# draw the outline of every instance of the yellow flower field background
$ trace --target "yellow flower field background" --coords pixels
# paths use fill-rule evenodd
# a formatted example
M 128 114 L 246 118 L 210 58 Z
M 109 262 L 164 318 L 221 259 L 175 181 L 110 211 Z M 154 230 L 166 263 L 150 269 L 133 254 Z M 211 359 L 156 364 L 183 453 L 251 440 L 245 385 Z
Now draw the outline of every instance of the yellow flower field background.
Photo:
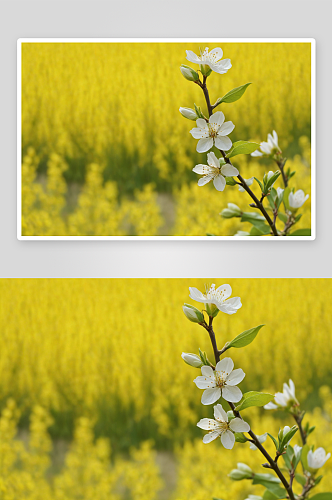
M 246 194 L 228 186 L 222 194 L 209 185 L 198 189 L 198 176 L 191 171 L 195 164 L 205 162 L 207 155 L 195 153 L 196 143 L 188 131 L 196 125 L 179 114 L 179 107 L 193 107 L 194 102 L 205 110 L 203 94 L 198 86 L 184 79 L 179 69 L 181 64 L 186 64 L 186 48 L 199 54 L 199 45 L 184 43 L 22 43 L 22 234 L 35 236 L 180 235 L 233 235 L 238 229 L 247 230 L 250 224 L 240 224 L 238 219 L 223 220 L 219 214 L 229 201 L 247 210 L 249 202 Z M 212 102 L 233 88 L 248 82 L 253 82 L 239 101 L 218 106 L 236 126 L 230 139 L 262 142 L 274 128 L 279 136 L 279 144 L 288 160 L 287 166 L 298 171 L 291 185 L 310 194 L 311 55 L 310 43 L 221 43 L 225 58 L 230 58 L 233 66 L 225 75 L 211 74 L 208 81 Z M 254 176 L 261 178 L 266 171 L 277 168 L 274 164 L 244 155 L 235 157 L 234 162 L 245 179 Z M 301 211 L 303 215 L 298 227 L 310 227 L 310 198 Z
M 198 352 L 198 346 L 212 357 L 208 336 L 204 329 L 188 321 L 182 311 L 182 303 L 189 302 L 188 287 L 193 285 L 204 291 L 204 279 L 0 279 L 0 330 L 0 500 L 104 500 L 184 500 L 210 500 L 214 497 L 226 500 L 244 500 L 249 493 L 262 494 L 262 487 L 243 482 L 233 482 L 226 476 L 238 461 L 247 463 L 261 473 L 261 457 L 246 444 L 236 443 L 233 451 L 225 450 L 218 440 L 208 445 L 202 443 L 203 432 L 195 426 L 201 417 L 212 417 L 212 408 L 200 404 L 201 392 L 192 381 L 200 371 L 185 364 L 181 358 L 181 352 Z M 332 286 L 331 279 L 232 279 L 233 296 L 240 296 L 244 306 L 233 316 L 219 313 L 214 322 L 219 347 L 246 329 L 265 324 L 253 343 L 245 348 L 229 351 L 236 368 L 241 367 L 247 375 L 240 385 L 243 392 L 250 390 L 274 392 L 281 391 L 283 382 L 293 379 L 302 408 L 307 411 L 304 421 L 317 426 L 309 441 L 332 452 L 331 393 L 332 320 L 329 309 Z M 283 413 L 249 408 L 245 415 L 256 434 L 268 431 L 275 435 L 280 425 L 292 424 Z M 326 474 L 316 491 L 327 491 L 332 489 L 332 460 L 328 460 L 321 472 Z M 293 442 L 300 444 L 297 434 Z M 272 453 L 271 443 L 267 442 L 268 449 Z

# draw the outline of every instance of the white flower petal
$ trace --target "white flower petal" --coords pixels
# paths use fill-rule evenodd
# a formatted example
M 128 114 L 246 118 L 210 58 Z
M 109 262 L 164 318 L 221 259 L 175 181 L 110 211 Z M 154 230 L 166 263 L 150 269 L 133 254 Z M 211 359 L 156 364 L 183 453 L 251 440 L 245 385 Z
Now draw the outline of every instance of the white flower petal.
M 268 403 L 265 405 L 264 404 L 264 409 L 269 410 L 273 409 L 277 409 L 279 407 L 272 402 L 270 402 Z
M 211 377 L 213 381 L 214 377 L 214 373 L 213 369 L 209 366 L 202 366 L 201 369 L 202 375 L 205 377 Z
M 220 111 L 216 111 L 209 119 L 209 123 L 220 127 L 223 123 L 225 119 L 224 113 Z
M 202 186 L 206 184 L 211 181 L 214 177 L 213 175 L 209 174 L 204 176 L 198 180 L 198 186 Z
M 200 118 L 196 120 L 196 124 L 198 128 L 208 131 L 209 130 L 208 125 L 205 119 L 201 118 Z
M 226 176 L 238 176 L 239 174 L 239 173 L 238 169 L 231 165 L 227 164 L 221 168 L 221 173 Z
M 216 293 L 217 292 L 223 295 L 222 296 L 224 300 L 228 299 L 231 295 L 232 293 L 232 289 L 230 285 L 228 284 L 224 284 L 220 286 L 216 289 Z
M 220 164 L 219 161 L 214 152 L 209 152 L 207 156 L 207 161 L 209 165 L 215 168 L 220 168 Z
M 231 421 L 229 425 L 231 430 L 235 432 L 248 432 L 250 431 L 250 427 L 248 423 L 237 417 L 232 420 Z
M 199 376 L 194 379 L 194 382 L 199 389 L 205 389 L 215 387 L 216 385 L 214 375 L 213 378 L 212 378 L 204 376 Z
M 206 434 L 203 438 L 203 443 L 205 444 L 209 443 L 219 437 L 220 433 L 220 431 L 213 431 L 208 434 Z
M 234 445 L 235 441 L 235 437 L 233 433 L 229 430 L 226 430 L 221 436 L 221 441 L 223 445 L 226 449 L 232 449 Z
M 228 122 L 224 122 L 218 131 L 218 135 L 224 136 L 228 135 L 234 130 L 235 126 L 232 121 L 226 121 Z
M 187 50 L 186 51 L 186 55 L 187 55 L 186 59 L 192 63 L 201 64 L 201 60 L 200 59 L 193 51 Z
M 204 430 L 210 430 L 208 431 L 215 429 L 219 427 L 218 423 L 213 419 L 203 418 L 197 424 L 198 427 Z
M 230 374 L 232 371 L 234 367 L 234 363 L 232 359 L 230 357 L 226 357 L 219 361 L 216 365 L 216 371 L 226 372 L 226 376 Z
M 191 134 L 193 138 L 198 139 L 207 138 L 209 135 L 209 131 L 201 128 L 192 128 L 194 129 L 190 130 L 190 134 Z
M 198 142 L 196 147 L 196 151 L 201 153 L 209 151 L 213 146 L 213 138 L 209 137 L 207 138 L 201 138 Z
M 244 371 L 240 368 L 239 369 L 233 370 L 230 374 L 226 379 L 227 385 L 229 385 L 233 386 L 238 384 L 244 379 L 245 375 Z
M 257 150 L 252 153 L 251 154 L 252 157 L 259 157 L 264 155 L 258 150 Z
M 242 397 L 242 393 L 240 389 L 236 386 L 226 386 L 222 388 L 222 396 L 226 401 L 233 402 L 235 403 L 240 401 Z
M 224 177 L 222 175 L 218 175 L 214 177 L 213 182 L 214 186 L 218 191 L 222 191 L 224 190 L 226 185 L 226 181 Z
M 215 146 L 219 149 L 224 151 L 228 151 L 232 146 L 232 142 L 228 137 L 224 136 L 225 137 L 221 136 L 218 135 L 215 139 Z
M 193 300 L 200 302 L 204 302 L 206 298 L 197 288 L 193 287 L 189 287 L 189 297 Z
M 221 404 L 216 404 L 218 405 L 214 406 L 214 414 L 215 418 L 219 420 L 224 422 L 228 422 L 228 416 Z
M 205 175 L 211 173 L 211 168 L 210 170 L 209 166 L 201 164 L 197 164 L 192 170 L 194 172 L 201 175 Z
M 209 405 L 215 403 L 221 396 L 221 392 L 220 388 L 209 388 L 204 391 L 202 395 L 201 402 L 204 405 Z
M 214 61 L 216 63 L 222 58 L 223 54 L 223 53 L 222 49 L 218 47 L 211 50 L 209 54 L 210 60 Z

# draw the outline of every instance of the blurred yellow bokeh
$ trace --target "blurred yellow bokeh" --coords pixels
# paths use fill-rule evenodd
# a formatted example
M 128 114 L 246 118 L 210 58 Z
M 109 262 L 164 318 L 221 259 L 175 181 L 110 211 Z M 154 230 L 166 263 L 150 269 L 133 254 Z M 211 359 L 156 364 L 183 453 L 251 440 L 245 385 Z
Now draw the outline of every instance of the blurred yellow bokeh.
M 201 392 L 192 381 L 200 371 L 185 364 L 180 357 L 182 352 L 197 353 L 200 346 L 213 359 L 208 336 L 203 328 L 188 321 L 182 311 L 183 302 L 190 302 L 188 287 L 194 286 L 203 291 L 207 279 L 0 279 L 0 411 L 0 500 L 43 499 L 89 500 L 93 498 L 148 500 L 169 498 L 202 500 L 216 497 L 228 500 L 244 500 L 248 493 L 261 493 L 259 486 L 254 488 L 247 482 L 233 483 L 226 476 L 237 461 L 246 462 L 260 472 L 261 457 L 245 444 L 237 443 L 232 452 L 221 447 L 220 440 L 205 446 L 201 440 L 204 433 L 195 426 L 200 418 L 212 416 L 212 408 L 200 404 Z M 226 281 L 233 287 L 233 296 L 240 296 L 244 306 L 233 316 L 220 313 L 215 320 L 215 330 L 220 347 L 246 329 L 265 323 L 252 345 L 228 352 L 237 367 L 242 367 L 247 376 L 240 385 L 243 392 L 251 390 L 275 393 L 282 390 L 282 384 L 292 378 L 301 407 L 307 411 L 304 421 L 317 426 L 309 442 L 332 452 L 331 397 L 332 320 L 329 311 L 332 283 L 331 279 L 213 279 L 217 286 Z M 261 409 L 247 409 L 246 417 L 257 435 L 268 431 L 275 435 L 280 425 L 291 425 L 291 418 Z M 326 475 L 319 486 L 319 492 L 332 488 L 332 459 L 321 469 Z
M 197 190 L 197 175 L 191 172 L 196 163 L 205 163 L 206 155 L 195 153 L 196 142 L 188 133 L 195 123 L 180 116 L 179 107 L 193 107 L 194 102 L 205 110 L 203 94 L 198 86 L 184 79 L 179 70 L 180 64 L 186 64 L 185 49 L 199 53 L 199 45 L 191 43 L 22 43 L 22 195 L 23 207 L 22 234 L 34 236 L 177 235 L 233 235 L 240 226 L 238 219 L 224 220 L 218 215 L 228 202 L 234 202 L 248 209 L 248 195 L 229 185 L 222 194 L 209 185 Z M 311 65 L 311 47 L 309 43 L 221 43 L 225 58 L 231 58 L 232 68 L 224 75 L 212 74 L 207 80 L 213 102 L 233 88 L 248 82 L 253 82 L 239 101 L 218 106 L 235 125 L 231 140 L 266 141 L 268 132 L 278 131 L 280 148 L 289 159 L 286 165 L 297 170 L 290 186 L 310 194 Z M 277 168 L 275 164 L 239 155 L 233 159 L 245 179 L 254 176 L 261 178 L 266 171 Z M 301 211 L 304 215 L 297 227 L 310 227 L 310 198 Z M 216 200 L 213 204 L 207 202 L 210 197 Z

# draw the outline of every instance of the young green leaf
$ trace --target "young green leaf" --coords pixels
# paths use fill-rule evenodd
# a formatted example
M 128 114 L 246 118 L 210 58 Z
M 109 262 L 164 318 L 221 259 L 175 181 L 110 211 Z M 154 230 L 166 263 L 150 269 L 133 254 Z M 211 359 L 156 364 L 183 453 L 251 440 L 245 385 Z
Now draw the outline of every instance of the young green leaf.
M 254 178 L 259 185 L 261 189 L 262 192 L 263 190 L 263 185 L 261 181 L 259 181 L 255 176 Z
M 290 234 L 290 236 L 311 236 L 311 230 L 310 228 L 306 228 L 304 229 L 299 229 Z
M 238 141 L 234 143 L 233 144 L 233 145 L 229 152 L 227 153 L 227 157 L 230 158 L 237 155 L 242 154 L 250 154 L 256 150 L 260 147 L 260 144 L 255 143 L 246 141 Z
M 239 433 L 236 432 L 234 433 L 235 439 L 236 442 L 244 443 L 249 440 L 244 436 L 244 434 L 243 433 Z
M 218 99 L 215 107 L 224 102 L 225 103 L 231 103 L 236 101 L 241 98 L 244 93 L 249 85 L 251 84 L 251 82 L 233 89 L 226 94 L 221 98 Z
M 278 217 L 282 222 L 286 223 L 288 219 L 287 215 L 283 213 L 278 213 Z
M 302 449 L 301 460 L 304 470 L 308 470 L 308 467 L 307 456 L 310 449 L 309 445 L 307 444 L 305 445 L 304 445 Z
M 298 473 L 295 473 L 295 480 L 300 484 L 303 486 L 305 485 L 307 480 L 306 479 L 304 476 Z
M 269 433 L 267 433 L 268 435 L 271 439 L 275 445 L 276 451 L 278 448 L 278 444 L 276 439 Z
M 330 492 L 321 492 L 323 493 L 319 493 L 311 497 L 310 500 L 332 500 L 332 493 Z
M 228 343 L 227 348 L 228 349 L 232 347 L 235 348 L 240 348 L 250 344 L 255 338 L 257 335 L 259 331 L 264 325 L 263 324 L 243 332 L 236 337 L 230 342 Z
M 274 395 L 266 393 L 262 393 L 254 391 L 250 391 L 250 392 L 245 393 L 239 403 L 236 407 L 236 411 L 241 411 L 250 407 L 256 406 L 260 407 L 263 406 L 271 401 L 274 397 Z

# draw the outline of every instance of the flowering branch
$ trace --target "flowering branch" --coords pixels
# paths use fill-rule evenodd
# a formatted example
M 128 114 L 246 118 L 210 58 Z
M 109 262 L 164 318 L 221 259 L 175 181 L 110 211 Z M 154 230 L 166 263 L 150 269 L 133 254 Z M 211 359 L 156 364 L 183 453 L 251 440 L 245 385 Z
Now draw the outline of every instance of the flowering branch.
M 309 195 L 305 196 L 302 190 L 293 193 L 288 186 L 289 180 L 296 172 L 285 171 L 285 164 L 287 160 L 281 156 L 282 152 L 278 144 L 278 137 L 275 131 L 268 135 L 268 142 L 256 143 L 245 141 L 238 141 L 234 143 L 228 136 L 234 130 L 235 126 L 231 121 L 225 122 L 225 117 L 222 111 L 214 112 L 215 108 L 223 103 L 232 103 L 240 99 L 251 83 L 247 83 L 231 90 L 212 105 L 207 85 L 207 79 L 212 72 L 224 75 L 232 66 L 229 59 L 222 59 L 223 52 L 220 48 L 216 48 L 211 51 L 207 48 L 198 56 L 187 49 L 187 59 L 191 62 L 199 65 L 200 69 L 196 71 L 189 66 L 181 65 L 180 70 L 185 78 L 199 86 L 203 92 L 209 117 L 205 117 L 199 106 L 194 105 L 195 109 L 187 108 L 180 108 L 180 112 L 185 118 L 196 121 L 197 127 L 190 131 L 191 135 L 198 140 L 196 150 L 200 153 L 209 152 L 214 146 L 223 156 L 219 158 L 212 152 L 207 153 L 207 164 L 198 164 L 192 170 L 202 176 L 198 181 L 198 185 L 202 186 L 211 181 L 218 191 L 223 191 L 227 185 L 232 186 L 238 185 L 239 191 L 247 193 L 253 201 L 249 206 L 256 209 L 260 212 L 243 212 L 234 203 L 229 203 L 227 208 L 222 211 L 221 215 L 225 218 L 240 217 L 242 222 L 249 222 L 252 226 L 250 233 L 239 231 L 237 235 L 259 235 L 288 236 L 290 228 L 300 220 L 301 216 L 296 214 L 297 210 L 304 204 Z M 262 181 L 254 177 L 245 180 L 229 158 L 240 154 L 250 154 L 254 156 L 264 156 L 274 160 L 278 166 L 278 171 L 265 174 Z M 256 180 L 261 190 L 261 194 L 258 198 L 249 187 Z M 273 186 L 280 174 L 283 180 L 284 189 L 279 188 L 276 190 Z M 303 229 L 290 234 L 298 236 L 311 234 L 310 229 Z M 278 230 L 277 225 L 278 218 L 284 222 L 284 230 Z M 285 213 L 280 213 L 280 208 L 282 201 L 285 208 Z M 264 202 L 266 197 L 269 204 L 265 209 Z M 272 218 L 267 212 L 272 211 Z
M 209 443 L 219 437 L 223 446 L 227 449 L 232 449 L 236 441 L 240 443 L 249 442 L 252 450 L 258 449 L 267 461 L 261 465 L 274 472 L 277 477 L 270 474 L 259 474 L 254 472 L 245 464 L 241 463 L 228 475 L 234 480 L 250 479 L 255 484 L 260 484 L 268 490 L 263 499 L 269 498 L 295 500 L 306 500 L 310 492 L 320 481 L 322 476 L 316 477 L 317 470 L 330 458 L 331 454 L 326 454 L 322 447 L 314 451 L 306 444 L 308 436 L 315 429 L 307 423 L 303 428 L 302 423 L 304 414 L 295 395 L 295 387 L 292 380 L 284 384 L 282 393 L 268 394 L 252 391 L 243 394 L 238 386 L 246 375 L 241 368 L 234 369 L 234 361 L 229 357 L 220 357 L 229 348 L 241 348 L 251 343 L 264 325 L 260 325 L 243 332 L 219 349 L 213 325 L 214 320 L 220 311 L 230 315 L 235 314 L 242 306 L 241 299 L 237 297 L 230 298 L 233 289 L 228 285 L 222 285 L 216 289 L 213 284 L 204 294 L 195 288 L 190 288 L 190 298 L 206 305 L 202 312 L 190 304 L 183 305 L 183 311 L 189 320 L 202 326 L 208 332 L 214 353 L 215 366 L 208 359 L 206 353 L 199 350 L 199 356 L 188 353 L 182 353 L 182 358 L 188 365 L 201 369 L 202 375 L 195 378 L 194 382 L 199 389 L 203 389 L 201 401 L 204 406 L 216 403 L 222 397 L 230 408 L 227 414 L 220 402 L 214 406 L 214 419 L 204 418 L 197 423 L 198 427 L 207 431 L 203 438 L 203 443 Z M 260 436 L 256 435 L 242 416 L 241 412 L 253 406 L 263 407 L 267 410 L 274 409 L 286 409 L 293 417 L 297 425 L 291 427 L 287 426 L 279 430 L 277 439 L 267 432 Z M 275 459 L 271 456 L 263 445 L 268 435 L 276 447 Z M 289 443 L 299 429 L 303 447 L 296 444 L 292 447 Z M 304 486 L 301 495 L 296 495 L 293 490 L 294 478 Z M 277 463 L 282 456 L 289 476 L 288 481 L 284 471 Z M 303 475 L 296 473 L 296 467 L 302 461 Z M 207 323 L 204 318 L 204 312 L 210 317 Z M 324 500 L 331 500 L 329 493 Z

